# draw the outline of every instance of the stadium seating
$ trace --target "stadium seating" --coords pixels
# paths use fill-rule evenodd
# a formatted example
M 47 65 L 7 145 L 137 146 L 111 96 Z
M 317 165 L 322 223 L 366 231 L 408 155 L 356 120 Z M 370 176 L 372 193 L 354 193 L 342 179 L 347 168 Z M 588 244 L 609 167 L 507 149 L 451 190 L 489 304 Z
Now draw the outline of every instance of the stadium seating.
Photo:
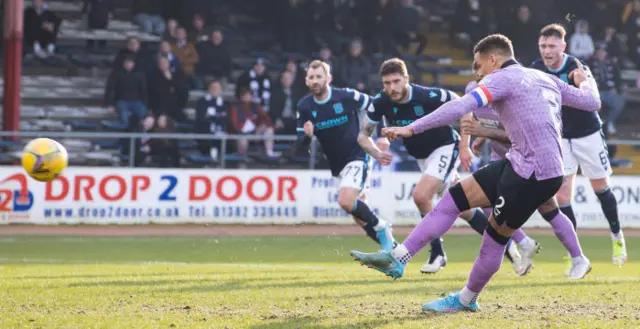
M 24 60 L 21 96 L 22 102 L 20 127 L 24 131 L 114 131 L 115 126 L 108 124 L 119 118 L 107 110 L 103 101 L 106 78 L 116 53 L 125 43 L 126 37 L 135 36 L 140 39 L 147 52 L 154 50 L 160 38 L 140 31 L 130 20 L 131 16 L 127 9 L 118 7 L 106 30 L 87 31 L 82 27 L 81 2 L 64 0 L 60 1 L 48 1 L 49 8 L 63 18 L 55 57 L 43 59 L 27 55 Z M 410 74 L 424 84 L 441 86 L 462 93 L 467 82 L 472 79 L 470 70 L 471 62 L 465 51 L 453 46 L 449 36 L 450 23 L 447 18 L 455 13 L 456 0 L 434 0 L 430 5 L 429 17 L 430 25 L 429 43 L 423 55 L 402 55 L 410 65 Z M 233 50 L 233 78 L 252 67 L 256 57 L 267 58 L 267 68 L 275 80 L 284 67 L 285 59 L 307 60 L 312 57 L 299 54 L 270 51 L 275 37 L 247 15 L 238 15 L 235 29 L 225 29 L 225 41 Z M 115 165 L 129 158 L 119 153 L 120 141 L 100 138 L 98 133 L 88 144 L 85 140 L 69 140 L 73 152 L 91 151 L 74 157 L 73 161 L 80 164 Z M 233 143 L 229 143 L 224 165 L 236 165 L 247 161 L 252 166 L 274 166 L 272 160 L 259 155 L 259 145 L 252 147 L 248 157 L 233 154 Z M 182 163 L 189 166 L 213 166 L 221 164 L 209 156 L 200 154 L 195 148 L 195 142 L 181 141 L 180 148 L 183 156 Z M 306 166 L 309 160 L 308 156 L 287 154 L 292 143 L 278 143 L 276 149 L 284 153 L 281 165 Z M 191 91 L 185 114 L 190 121 L 195 119 L 195 101 L 204 95 L 204 91 Z M 11 152 L 16 150 L 15 144 L 0 144 L 0 163 L 12 163 L 16 161 Z M 634 162 L 633 168 L 640 168 L 640 152 L 628 146 L 619 150 L 619 155 Z M 108 40 L 106 50 L 88 52 L 83 45 L 87 39 L 104 39 Z M 623 80 L 630 86 L 635 82 L 637 71 L 627 70 L 622 73 Z M 625 94 L 630 101 L 640 102 L 640 91 L 631 87 Z M 235 85 L 227 84 L 223 94 L 226 100 L 233 101 Z M 184 132 L 193 132 L 193 122 L 182 122 L 177 124 L 178 130 Z M 381 88 L 375 69 L 371 73 L 373 88 Z M 382 55 L 372 54 L 372 59 L 377 67 L 386 57 Z M 413 159 L 401 149 L 396 150 L 408 164 Z M 318 166 L 326 165 L 320 155 Z M 4 81 L 0 80 L 0 89 L 4 88 Z M 636 120 L 636 113 L 626 114 L 631 116 Z M 32 2 L 25 1 L 25 7 Z

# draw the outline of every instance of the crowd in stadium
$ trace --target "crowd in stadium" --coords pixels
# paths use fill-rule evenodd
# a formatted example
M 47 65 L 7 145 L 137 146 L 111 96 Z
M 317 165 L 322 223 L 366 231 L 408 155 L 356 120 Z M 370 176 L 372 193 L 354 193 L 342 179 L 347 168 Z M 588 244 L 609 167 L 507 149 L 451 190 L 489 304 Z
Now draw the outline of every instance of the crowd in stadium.
M 157 45 L 143 45 L 133 36 L 116 56 L 105 93 L 105 105 L 120 116 L 120 122 L 102 122 L 107 127 L 132 131 L 174 131 L 174 123 L 187 121 L 184 113 L 189 91 L 195 89 L 208 90 L 208 94 L 198 101 L 196 108 L 196 130 L 201 133 L 264 134 L 294 134 L 296 103 L 306 92 L 304 66 L 311 58 L 319 58 L 332 65 L 335 86 L 352 88 L 371 94 L 378 93 L 378 86 L 370 77 L 378 70 L 371 56 L 389 57 L 421 54 L 429 42 L 426 16 L 432 9 L 428 0 L 257 0 L 257 6 L 245 6 L 243 1 L 225 0 L 140 0 L 131 2 L 132 20 L 143 30 L 163 37 Z M 460 0 L 454 17 L 450 17 L 452 39 L 463 49 L 469 49 L 473 43 L 489 33 L 501 32 L 513 40 L 517 58 L 526 66 L 537 57 L 537 35 L 543 24 L 559 21 L 570 31 L 567 52 L 589 62 L 601 88 L 602 101 L 610 110 L 606 127 L 609 134 L 616 134 L 615 123 L 625 105 L 621 96 L 620 67 L 640 67 L 640 1 L 612 0 L 566 1 Z M 255 58 L 254 66 L 235 79 L 232 75 L 232 51 L 226 46 L 225 35 L 236 28 L 239 12 L 262 22 L 276 38 L 277 44 L 251 45 L 256 51 L 268 49 L 280 54 L 282 72 L 269 72 L 267 58 Z M 34 0 L 33 5 L 25 8 L 25 51 L 43 57 L 56 52 L 56 39 L 61 20 L 54 12 L 47 10 L 46 0 Z M 112 0 L 84 0 L 83 12 L 87 29 L 101 29 L 107 26 L 115 5 Z M 234 83 L 237 101 L 228 104 L 220 95 L 228 83 Z M 178 153 L 176 143 L 165 141 L 160 147 L 170 154 Z M 99 51 L 105 40 L 87 40 L 87 49 Z M 278 156 L 268 141 L 264 150 L 269 157 Z M 238 151 L 246 152 L 246 142 L 237 144 Z M 204 145 L 201 152 L 208 153 L 209 145 Z

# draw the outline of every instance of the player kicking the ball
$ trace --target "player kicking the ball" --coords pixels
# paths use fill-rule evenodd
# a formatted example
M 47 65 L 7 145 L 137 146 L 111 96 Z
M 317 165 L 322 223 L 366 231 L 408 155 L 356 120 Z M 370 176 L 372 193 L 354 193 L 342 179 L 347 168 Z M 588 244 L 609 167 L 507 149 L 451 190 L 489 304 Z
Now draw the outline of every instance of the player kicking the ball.
M 627 261 L 627 254 L 625 241 L 618 217 L 617 201 L 609 186 L 609 177 L 612 173 L 607 147 L 602 128 L 602 123 L 597 112 L 586 112 L 567 106 L 562 106 L 562 146 L 564 166 L 564 180 L 557 197 L 561 211 L 567 215 L 575 228 L 577 222 L 571 205 L 575 182 L 575 177 L 579 167 L 584 175 L 589 178 L 592 188 L 599 200 L 604 214 L 609 224 L 613 243 L 613 253 L 612 260 L 615 265 L 621 266 Z M 575 86 L 575 82 L 570 76 L 570 72 L 576 68 L 577 59 L 565 53 L 566 45 L 565 39 L 566 31 L 560 24 L 550 24 L 541 30 L 538 43 L 541 57 L 532 63 L 531 67 L 556 76 L 565 82 Z M 595 80 L 589 76 L 589 82 L 596 86 Z
M 306 84 L 310 89 L 311 93 L 301 99 L 297 106 L 297 130 L 299 134 L 303 133 L 305 138 L 316 136 L 328 160 L 332 174 L 339 188 L 338 197 L 338 202 L 342 209 L 351 214 L 356 222 L 363 228 L 369 237 L 380 244 L 382 250 L 391 250 L 394 244 L 390 224 L 376 216 L 364 201 L 369 187 L 372 161 L 358 144 L 357 139 L 360 125 L 359 114 L 369 106 L 371 101 L 369 96 L 354 90 L 334 88 L 330 87 L 331 80 L 330 65 L 318 60 L 311 62 L 307 71 Z
M 406 126 L 432 112 L 446 102 L 459 98 L 454 92 L 438 88 L 430 88 L 410 83 L 406 66 L 402 60 L 396 58 L 385 61 L 381 66 L 380 73 L 384 89 L 373 101 L 369 107 L 358 140 L 361 147 L 383 165 L 389 165 L 393 157 L 390 153 L 381 151 L 373 141 L 371 137 L 378 124 L 384 117 L 389 125 L 399 127 Z M 416 158 L 422 174 L 413 192 L 414 202 L 423 216 L 433 209 L 433 200 L 436 195 L 444 191 L 446 186 L 457 178 L 457 169 L 460 164 L 459 153 L 465 151 L 471 156 L 468 139 L 461 146 L 458 134 L 449 124 L 428 131 L 422 134 L 402 139 L 409 154 Z M 441 239 L 431 240 L 431 256 L 421 269 L 421 273 L 437 273 L 447 262 Z M 488 224 L 487 216 L 478 209 L 471 209 L 462 213 L 461 217 L 466 220 L 475 231 L 482 235 Z M 520 256 L 515 246 L 506 254 L 513 263 L 516 272 L 520 273 L 521 265 Z
M 479 154 L 481 148 L 489 138 L 491 150 L 491 161 L 498 161 L 506 158 L 506 154 L 512 145 L 499 119 L 498 114 L 488 105 L 477 109 L 466 115 L 461 122 L 460 128 L 463 136 L 476 136 L 472 148 L 475 154 Z M 555 198 L 551 198 L 537 209 L 543 218 L 551 225 L 556 236 L 566 248 L 571 257 L 579 257 L 582 253 L 580 246 L 567 243 L 573 240 L 566 235 L 572 235 L 574 230 L 570 228 L 570 221 L 559 209 Z M 517 245 L 522 258 L 522 275 L 528 273 L 533 266 L 533 257 L 539 252 L 540 246 L 535 240 L 527 236 L 523 229 L 517 229 L 512 235 L 512 239 Z M 467 85 L 466 93 L 473 91 L 477 86 L 477 82 L 473 81 Z M 474 75 L 478 71 L 477 65 L 474 61 L 473 67 Z M 485 212 L 489 214 L 493 212 L 491 208 L 485 208 Z M 478 81 L 483 77 L 477 75 Z
M 451 228 L 459 213 L 471 208 L 493 206 L 493 212 L 483 238 L 482 244 L 465 287 L 459 292 L 423 305 L 423 311 L 431 310 L 439 312 L 474 311 L 479 309 L 477 297 L 501 266 L 506 245 L 515 230 L 519 229 L 537 209 L 556 194 L 562 184 L 563 170 L 560 130 L 560 105 L 567 105 L 587 111 L 597 111 L 601 106 L 598 90 L 588 83 L 581 65 L 570 74 L 580 88 L 572 87 L 551 75 L 523 67 L 515 61 L 511 41 L 503 35 L 495 34 L 484 38 L 474 48 L 474 60 L 478 66 L 478 73 L 484 78 L 473 91 L 459 99 L 446 103 L 437 110 L 406 127 L 383 128 L 383 134 L 389 138 L 405 138 L 454 122 L 475 109 L 492 104 L 512 144 L 504 160 L 495 161 L 473 173 L 473 175 L 450 188 L 433 210 L 425 216 L 403 243 L 398 245 L 390 252 L 385 251 L 367 254 L 352 250 L 351 255 L 362 263 L 395 278 L 402 277 L 406 265 L 417 252 L 433 239 L 440 237 Z M 574 258 L 570 279 L 581 279 L 591 270 L 589 259 L 581 255 Z M 568 222 L 565 244 L 579 246 L 578 238 Z

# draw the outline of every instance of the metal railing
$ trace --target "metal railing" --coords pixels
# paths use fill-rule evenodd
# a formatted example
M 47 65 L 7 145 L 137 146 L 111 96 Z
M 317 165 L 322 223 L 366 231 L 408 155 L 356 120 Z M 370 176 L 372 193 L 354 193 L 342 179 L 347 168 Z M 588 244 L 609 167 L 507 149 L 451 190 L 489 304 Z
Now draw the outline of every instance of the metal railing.
M 90 139 L 129 139 L 129 166 L 134 168 L 135 160 L 135 145 L 137 139 L 164 139 L 187 140 L 217 140 L 221 141 L 220 152 L 220 166 L 224 168 L 228 141 L 242 140 L 259 141 L 269 140 L 280 141 L 296 141 L 298 137 L 295 135 L 275 135 L 271 136 L 251 135 L 230 135 L 224 134 L 220 135 L 204 134 L 182 133 L 131 133 L 101 132 L 97 133 L 91 132 L 83 132 L 23 131 L 16 132 L 8 131 L 0 131 L 0 137 L 30 138 L 45 137 L 54 139 L 59 138 Z M 309 169 L 315 169 L 316 163 L 316 157 L 318 149 L 317 140 L 314 136 L 310 145 Z M 640 140 L 608 140 L 606 144 L 617 145 L 627 145 L 640 147 Z M 488 147 L 483 155 L 489 156 Z
M 134 167 L 135 161 L 135 150 L 136 140 L 141 139 L 163 139 L 186 140 L 216 140 L 221 142 L 220 151 L 220 167 L 225 168 L 225 156 L 227 153 L 227 142 L 238 140 L 261 141 L 268 140 L 293 142 L 299 138 L 295 135 L 275 135 L 271 136 L 253 135 L 230 135 L 224 134 L 220 135 L 204 134 L 182 133 L 133 133 L 101 132 L 97 133 L 91 132 L 66 132 L 44 131 L 21 131 L 17 132 L 7 131 L 0 131 L 0 138 L 12 137 L 17 138 L 32 138 L 45 137 L 54 139 L 61 138 L 86 139 L 129 139 L 129 148 L 128 161 L 130 167 Z M 314 136 L 310 145 L 309 169 L 316 169 L 317 140 Z

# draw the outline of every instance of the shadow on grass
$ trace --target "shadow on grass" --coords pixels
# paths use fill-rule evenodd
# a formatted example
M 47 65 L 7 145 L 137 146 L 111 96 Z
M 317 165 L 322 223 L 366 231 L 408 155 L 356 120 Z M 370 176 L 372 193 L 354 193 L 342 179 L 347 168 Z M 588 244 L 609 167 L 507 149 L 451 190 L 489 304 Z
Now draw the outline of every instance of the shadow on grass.
M 324 325 L 319 323 L 324 319 L 313 317 L 300 317 L 281 320 L 274 320 L 269 322 L 248 327 L 251 329 L 270 329 L 293 328 L 333 329 L 362 328 L 377 328 L 385 326 L 389 324 L 402 324 L 404 321 L 421 320 L 437 317 L 443 314 L 415 312 L 417 313 L 406 316 L 390 318 L 387 316 L 375 315 L 371 315 L 372 318 L 353 323 L 343 324 L 330 324 Z
M 117 274 L 95 274 L 73 275 L 61 275 L 39 276 L 19 276 L 7 277 L 7 279 L 21 279 L 44 280 L 54 280 L 77 279 L 89 279 L 108 278 L 131 277 L 139 277 L 143 278 L 154 277 L 175 276 L 188 275 L 193 275 L 198 274 L 193 272 L 169 272 L 147 273 L 143 272 L 139 274 L 129 274 L 125 273 Z M 216 274 L 214 273 L 197 273 L 200 274 Z
M 126 287 L 134 287 L 153 286 L 159 288 L 154 291 L 187 292 L 222 292 L 249 289 L 313 288 L 349 286 L 368 286 L 384 284 L 388 284 L 393 282 L 389 279 L 364 280 L 357 278 L 346 280 L 333 280 L 329 278 L 320 278 L 314 277 L 315 281 L 304 281 L 308 276 L 297 276 L 295 277 L 257 277 L 229 280 L 199 279 L 192 278 L 186 279 L 162 280 L 119 280 L 71 283 L 66 287 L 92 287 L 103 286 Z M 462 280 L 463 278 L 440 277 L 442 278 L 430 278 L 425 281 L 432 282 L 450 282 L 458 279 Z M 425 279 L 417 278 L 403 279 L 404 283 L 413 283 L 417 284 L 424 283 Z M 194 284 L 192 286 L 171 288 L 161 287 L 165 285 L 189 284 Z M 285 281 L 283 282 L 273 282 L 275 281 Z
M 391 295 L 398 294 L 402 295 L 419 293 L 428 293 L 432 292 L 439 295 L 430 296 L 425 295 L 426 301 L 442 297 L 442 294 L 457 291 L 464 286 L 465 280 L 458 283 L 450 284 L 451 288 L 447 290 L 435 290 L 441 288 L 427 287 L 412 287 L 397 289 L 376 290 L 375 292 L 361 292 L 345 295 L 343 298 L 347 299 L 369 297 L 372 295 Z M 570 287 L 587 286 L 610 285 L 612 282 L 599 282 L 586 279 L 587 280 L 575 281 L 534 282 L 522 282 L 510 284 L 502 284 L 498 283 L 494 284 L 489 283 L 486 290 L 497 290 L 520 289 L 533 288 Z M 640 278 L 636 279 L 616 280 L 615 284 L 634 283 L 640 283 Z

